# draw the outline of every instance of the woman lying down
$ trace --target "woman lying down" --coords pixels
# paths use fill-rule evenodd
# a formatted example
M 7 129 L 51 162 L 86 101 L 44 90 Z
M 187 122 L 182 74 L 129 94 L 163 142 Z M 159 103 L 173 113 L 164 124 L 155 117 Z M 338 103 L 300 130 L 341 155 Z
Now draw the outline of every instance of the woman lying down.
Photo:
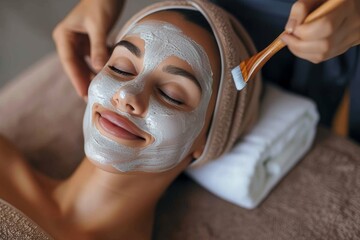
M 93 80 L 89 88 L 89 96 L 83 123 L 86 156 L 72 175 L 66 180 L 56 181 L 40 174 L 31 168 L 21 154 L 4 139 L 0 140 L 0 198 L 2 202 L 24 214 L 42 235 L 58 239 L 151 239 L 155 208 L 160 197 L 176 177 L 190 165 L 200 165 L 215 159 L 231 148 L 235 141 L 251 127 L 256 119 L 261 80 L 256 79 L 240 92 L 236 91 L 230 71 L 254 49 L 242 27 L 225 12 L 212 4 L 200 1 L 178 1 L 174 2 L 162 2 L 146 8 L 131 19 L 122 30 L 106 65 Z

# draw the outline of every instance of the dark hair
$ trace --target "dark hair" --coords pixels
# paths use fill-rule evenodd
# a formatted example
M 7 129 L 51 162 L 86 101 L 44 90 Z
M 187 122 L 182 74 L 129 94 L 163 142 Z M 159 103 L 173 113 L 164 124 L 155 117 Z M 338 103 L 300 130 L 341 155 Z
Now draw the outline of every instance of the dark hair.
M 184 18 L 184 19 L 201 27 L 207 31 L 213 36 L 214 36 L 212 29 L 210 25 L 204 16 L 200 12 L 196 10 L 186 9 L 171 9 L 167 10 L 163 10 L 155 13 L 168 12 L 173 12 L 181 14 Z
M 185 19 L 190 22 L 194 23 L 199 26 L 206 30 L 212 35 L 213 35 L 213 32 L 211 27 L 206 18 L 200 12 L 196 10 L 182 9 L 170 9 L 172 10 L 167 10 L 169 11 L 176 12 L 184 16 Z

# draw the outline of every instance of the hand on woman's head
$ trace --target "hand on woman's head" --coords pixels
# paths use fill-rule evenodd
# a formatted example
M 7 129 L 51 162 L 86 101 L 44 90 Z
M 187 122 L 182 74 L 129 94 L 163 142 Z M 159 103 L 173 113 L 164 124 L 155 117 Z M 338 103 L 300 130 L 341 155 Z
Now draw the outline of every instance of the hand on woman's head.
M 53 32 L 53 36 L 60 59 L 64 69 L 71 81 L 77 93 L 82 97 L 86 97 L 91 77 L 93 74 L 91 69 L 85 61 L 85 56 L 90 56 L 92 68 L 98 71 L 103 67 L 109 56 L 109 53 L 106 44 L 107 35 L 117 19 L 125 1 L 119 0 L 81 0 L 76 6 L 56 27 Z
M 285 42 L 292 53 L 301 58 L 305 59 L 314 63 L 318 63 L 339 55 L 343 53 L 353 46 L 360 44 L 360 1 L 356 0 L 332 0 L 335 1 L 340 1 L 336 9 L 321 17 L 309 23 L 302 24 L 306 17 L 311 12 L 326 1 L 324 0 L 298 0 L 292 7 L 288 22 L 285 29 L 288 33 L 281 38 Z

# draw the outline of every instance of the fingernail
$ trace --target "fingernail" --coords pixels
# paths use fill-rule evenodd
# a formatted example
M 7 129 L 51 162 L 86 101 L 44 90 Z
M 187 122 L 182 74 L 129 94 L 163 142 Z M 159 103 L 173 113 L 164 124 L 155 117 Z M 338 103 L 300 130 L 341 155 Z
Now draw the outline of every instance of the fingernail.
M 289 34 L 293 33 L 297 23 L 297 20 L 295 19 L 289 19 L 285 27 L 285 31 Z
M 87 104 L 88 101 L 88 97 L 86 96 L 84 96 L 83 99 Z

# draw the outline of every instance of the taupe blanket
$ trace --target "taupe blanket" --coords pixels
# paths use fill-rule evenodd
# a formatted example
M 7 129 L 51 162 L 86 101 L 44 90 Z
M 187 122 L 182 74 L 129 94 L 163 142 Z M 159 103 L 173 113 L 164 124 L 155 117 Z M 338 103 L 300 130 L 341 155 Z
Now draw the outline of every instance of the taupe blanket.
M 170 188 L 160 203 L 158 210 L 158 217 L 156 223 L 155 239 L 164 240 L 168 239 L 177 240 L 189 239 L 242 240 L 348 240 L 360 239 L 360 147 L 345 139 L 332 135 L 328 130 L 320 128 L 313 148 L 305 157 L 280 183 L 257 209 L 247 210 L 223 201 L 212 195 L 184 176 L 180 177 Z

